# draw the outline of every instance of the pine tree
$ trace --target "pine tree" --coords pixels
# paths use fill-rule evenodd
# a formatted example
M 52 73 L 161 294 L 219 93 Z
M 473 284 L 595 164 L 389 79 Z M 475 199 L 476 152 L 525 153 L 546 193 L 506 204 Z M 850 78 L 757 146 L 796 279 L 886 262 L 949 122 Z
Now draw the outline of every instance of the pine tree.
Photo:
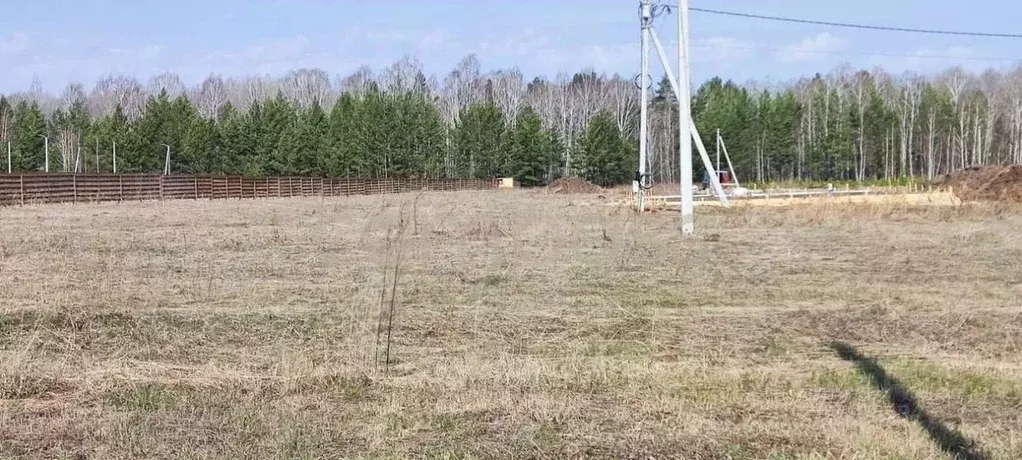
M 279 143 L 278 150 L 285 163 L 282 171 L 286 174 L 293 174 L 305 176 L 321 176 L 323 163 L 320 159 L 325 149 L 328 126 L 325 114 L 319 104 L 313 104 L 310 108 L 304 111 L 286 130 Z
M 363 148 L 364 141 L 361 137 L 362 132 L 360 128 L 366 122 L 361 118 L 364 114 L 364 100 L 357 99 L 351 93 L 344 93 L 334 105 L 330 113 L 327 141 L 328 146 L 323 161 L 323 168 L 326 174 L 333 177 L 359 175 L 366 169 L 366 159 Z
M 515 128 L 511 130 L 507 141 L 509 163 L 504 175 L 514 177 L 516 181 L 524 186 L 534 186 L 543 184 L 547 178 L 550 159 L 557 153 L 551 150 L 556 146 L 551 143 L 551 135 L 543 129 L 540 117 L 530 108 L 525 108 L 519 116 Z
M 252 106 L 247 114 L 243 115 L 232 112 L 225 112 L 220 118 L 219 133 L 220 141 L 218 157 L 224 173 L 233 174 L 241 174 L 252 177 L 263 177 L 266 173 L 263 161 L 257 151 L 257 146 L 260 128 L 261 105 L 257 103 Z
M 631 179 L 637 166 L 624 141 L 612 116 L 606 112 L 602 112 L 591 120 L 587 131 L 577 143 L 575 155 L 584 178 L 598 185 L 605 186 L 611 186 L 623 183 Z
M 177 165 L 176 171 L 198 174 L 222 172 L 222 167 L 216 157 L 216 152 L 218 144 L 218 132 L 216 123 L 212 120 L 201 117 L 192 117 L 186 132 L 182 150 L 176 157 L 175 165 Z
M 457 177 L 478 178 L 489 178 L 501 176 L 502 168 L 506 163 L 502 149 L 506 127 L 502 112 L 492 103 L 486 102 L 471 106 L 462 112 L 459 122 L 456 127 L 453 158 Z
M 292 143 L 292 138 L 298 135 L 297 116 L 297 108 L 279 91 L 276 98 L 267 101 L 262 109 L 260 122 L 261 126 L 260 133 L 261 135 L 257 147 L 259 156 L 265 159 L 266 173 L 273 175 L 288 175 L 293 173 L 291 159 L 288 158 L 288 151 L 280 149 Z
M 47 134 L 47 126 L 43 114 L 35 101 L 30 104 L 25 101 L 20 101 L 14 110 L 13 127 L 11 138 L 12 146 L 12 172 L 28 172 L 39 171 L 43 169 L 44 151 L 44 138 Z
M 171 172 L 177 172 L 195 170 L 196 153 L 186 151 L 185 142 L 193 120 L 199 116 L 197 111 L 183 95 L 170 101 L 166 91 L 162 91 L 159 95 L 149 98 L 143 115 L 136 124 L 136 134 L 129 139 L 125 151 L 118 149 L 118 172 L 133 172 L 154 173 L 164 171 L 166 148 L 169 144 L 171 151 Z

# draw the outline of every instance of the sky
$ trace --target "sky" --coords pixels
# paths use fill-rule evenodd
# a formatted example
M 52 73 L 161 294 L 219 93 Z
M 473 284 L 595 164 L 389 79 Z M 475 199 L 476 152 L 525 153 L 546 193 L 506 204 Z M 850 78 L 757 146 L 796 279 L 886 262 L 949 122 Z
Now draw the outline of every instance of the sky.
M 162 0 L 20 0 L 16 9 L 0 17 L 0 93 L 27 90 L 35 78 L 47 92 L 57 93 L 71 81 L 89 86 L 104 75 L 132 75 L 143 82 L 161 72 L 177 72 L 187 84 L 196 84 L 212 73 L 228 77 L 262 74 L 281 75 L 294 68 L 315 67 L 343 77 L 363 64 L 378 70 L 409 54 L 422 62 L 428 73 L 443 77 L 467 54 L 476 54 L 484 71 L 517 67 L 529 78 L 591 68 L 599 72 L 632 78 L 639 72 L 638 0 Z M 1021 39 L 955 37 L 846 29 L 691 13 L 692 77 L 694 83 L 718 75 L 728 80 L 776 83 L 819 72 L 825 73 L 845 63 L 858 68 L 881 66 L 891 72 L 933 73 L 958 64 L 971 71 L 1009 67 L 1022 58 Z M 693 7 L 820 20 L 906 27 L 1011 33 L 1021 32 L 1022 2 L 1007 0 L 855 0 L 690 0 Z M 676 51 L 676 18 L 672 16 L 658 20 L 657 29 L 673 62 Z

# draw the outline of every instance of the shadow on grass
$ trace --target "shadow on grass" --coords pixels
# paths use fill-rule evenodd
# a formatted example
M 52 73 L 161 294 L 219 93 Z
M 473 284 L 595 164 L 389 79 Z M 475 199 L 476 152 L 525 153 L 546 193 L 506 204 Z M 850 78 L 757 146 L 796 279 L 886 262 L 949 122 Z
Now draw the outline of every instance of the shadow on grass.
M 833 342 L 829 345 L 842 359 L 855 363 L 857 369 L 871 380 L 878 390 L 885 392 L 892 407 L 901 417 L 917 422 L 940 448 L 957 460 L 986 460 L 990 458 L 975 443 L 956 430 L 935 419 L 920 406 L 915 396 L 896 379 L 888 374 L 874 359 L 864 356 L 849 344 L 841 342 Z

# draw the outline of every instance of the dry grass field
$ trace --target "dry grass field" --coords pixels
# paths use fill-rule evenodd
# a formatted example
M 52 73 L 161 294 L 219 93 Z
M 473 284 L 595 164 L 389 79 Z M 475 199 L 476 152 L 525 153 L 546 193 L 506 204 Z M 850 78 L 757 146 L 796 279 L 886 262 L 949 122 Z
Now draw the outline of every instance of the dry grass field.
M 828 204 L 697 208 L 698 237 L 681 238 L 675 211 L 639 215 L 596 198 L 523 191 L 443 193 L 350 198 L 0 207 L 0 458 L 135 459 L 357 458 L 888 459 L 1022 459 L 1022 209 L 1000 205 L 928 206 L 892 203 Z

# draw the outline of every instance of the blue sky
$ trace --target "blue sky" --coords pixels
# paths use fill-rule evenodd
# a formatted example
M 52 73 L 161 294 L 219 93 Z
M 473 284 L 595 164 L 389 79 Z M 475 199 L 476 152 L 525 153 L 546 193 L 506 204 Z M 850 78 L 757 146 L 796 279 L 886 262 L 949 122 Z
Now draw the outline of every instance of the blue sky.
M 204 0 L 38 0 L 19 2 L 12 14 L 0 16 L 0 92 L 24 91 L 36 76 L 48 92 L 57 92 L 69 82 L 91 83 L 106 74 L 131 74 L 143 81 L 164 70 L 178 73 L 190 85 L 213 73 L 234 77 L 259 73 L 282 74 L 292 68 L 319 67 L 334 75 L 346 75 L 364 63 L 378 70 L 407 54 L 417 57 L 431 74 L 444 75 L 466 54 L 476 53 L 484 70 L 517 66 L 527 75 L 550 75 L 589 67 L 608 74 L 618 73 L 630 77 L 637 73 L 638 53 L 637 0 L 489 0 L 485 1 L 451 0 Z M 714 75 L 741 81 L 752 79 L 778 81 L 832 69 L 841 63 L 870 68 L 880 65 L 891 71 L 931 72 L 958 64 L 972 70 L 1007 67 L 1022 56 L 1022 40 L 916 35 L 819 27 L 715 16 L 692 12 L 693 78 L 696 82 Z M 792 17 L 913 27 L 1021 33 L 1022 1 L 975 0 L 967 3 L 949 0 L 692 0 L 693 6 Z M 663 20 L 659 28 L 663 40 L 675 43 L 674 17 Z M 940 59 L 910 57 L 918 55 L 948 56 Z

